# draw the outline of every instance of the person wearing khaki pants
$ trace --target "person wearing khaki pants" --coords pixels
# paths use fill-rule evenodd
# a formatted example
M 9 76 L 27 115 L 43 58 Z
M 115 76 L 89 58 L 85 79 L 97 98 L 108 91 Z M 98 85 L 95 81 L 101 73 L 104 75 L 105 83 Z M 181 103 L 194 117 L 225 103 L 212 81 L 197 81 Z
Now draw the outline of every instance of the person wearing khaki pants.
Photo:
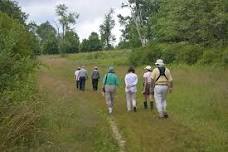
M 167 105 L 167 102 L 166 97 L 169 91 L 171 92 L 171 91 L 173 87 L 173 79 L 172 77 L 169 69 L 165 67 L 165 65 L 162 59 L 158 59 L 155 64 L 158 67 L 154 69 L 152 73 L 152 81 L 155 85 L 154 90 L 154 96 L 157 110 L 159 114 L 159 118 L 168 118 L 168 114 L 166 109 Z

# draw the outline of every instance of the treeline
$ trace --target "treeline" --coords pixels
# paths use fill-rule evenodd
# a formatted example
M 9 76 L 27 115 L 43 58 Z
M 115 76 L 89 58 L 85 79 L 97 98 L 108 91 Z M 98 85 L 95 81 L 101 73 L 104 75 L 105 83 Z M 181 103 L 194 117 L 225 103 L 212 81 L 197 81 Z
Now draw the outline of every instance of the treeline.
M 32 139 L 34 139 L 38 136 L 36 127 L 38 116 L 35 111 L 35 108 L 38 102 L 36 94 L 36 82 L 34 77 L 34 72 L 37 66 L 36 60 L 34 55 L 38 46 L 38 41 L 35 35 L 29 31 L 29 27 L 26 23 L 27 15 L 18 7 L 17 3 L 7 0 L 0 0 L 0 68 L 0 136 L 0 151 L 28 151 L 24 148 L 32 144 Z
M 70 12 L 68 8 L 65 4 L 60 4 L 56 6 L 56 14 L 58 17 L 58 22 L 55 22 L 55 27 L 48 21 L 39 25 L 33 22 L 29 24 L 29 30 L 35 35 L 39 45 L 36 50 L 36 55 L 45 54 L 59 54 L 72 53 L 85 52 L 98 51 L 104 49 L 113 49 L 112 41 L 116 39 L 111 32 L 115 25 L 115 20 L 114 22 L 112 14 L 115 12 L 111 9 L 109 13 L 105 15 L 104 22 L 100 26 L 100 34 L 96 33 L 97 32 L 92 32 L 88 38 L 89 39 L 83 39 L 81 43 L 78 34 L 74 30 L 74 26 L 77 22 L 79 15 L 77 12 Z
M 131 16 L 123 16 L 119 15 L 120 23 L 125 27 L 122 31 L 122 40 L 119 44 L 119 48 L 131 48 L 144 47 L 133 52 L 130 58 L 131 64 L 142 64 L 146 61 L 151 62 L 153 58 L 158 57 L 165 59 L 169 63 L 183 63 L 190 64 L 201 63 L 205 64 L 212 63 L 228 63 L 228 50 L 227 46 L 228 34 L 228 2 L 225 0 L 164 0 L 128 0 L 128 3 L 123 3 L 122 7 L 128 7 L 131 11 Z

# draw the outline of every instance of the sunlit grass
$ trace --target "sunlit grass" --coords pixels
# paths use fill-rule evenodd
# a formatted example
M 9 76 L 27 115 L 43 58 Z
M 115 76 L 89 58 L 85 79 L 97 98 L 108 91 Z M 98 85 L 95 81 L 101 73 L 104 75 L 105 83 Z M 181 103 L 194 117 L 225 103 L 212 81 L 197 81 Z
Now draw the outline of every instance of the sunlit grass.
M 103 76 L 106 72 L 109 65 L 114 65 L 117 74 L 121 80 L 121 84 L 119 85 L 115 100 L 114 112 L 113 117 L 117 123 L 120 130 L 126 140 L 126 151 L 133 152 L 146 152 L 155 151 L 166 152 L 201 151 L 216 152 L 214 151 L 224 152 L 228 150 L 228 110 L 228 70 L 217 67 L 204 66 L 170 65 L 171 70 L 174 78 L 174 88 L 173 93 L 168 95 L 168 110 L 171 117 L 167 120 L 161 120 L 157 119 L 156 111 L 143 110 L 142 82 L 143 66 L 137 67 L 136 72 L 139 78 L 137 98 L 138 109 L 138 113 L 127 113 L 123 80 L 128 68 L 128 52 L 114 51 L 112 52 L 101 52 L 89 54 L 87 53 L 67 56 L 66 58 L 52 57 L 43 57 L 43 63 L 47 63 L 51 68 L 45 72 L 51 73 L 50 77 L 56 77 L 56 80 L 62 79 L 67 81 L 69 86 L 73 87 L 74 83 L 73 76 L 73 72 L 78 66 L 85 65 L 88 70 L 90 75 L 94 65 L 98 66 Z M 77 113 L 75 119 L 68 119 L 58 120 L 59 125 L 63 125 L 64 128 L 69 125 L 73 126 L 79 119 L 81 124 L 87 123 L 92 126 L 94 121 L 90 122 L 92 120 L 99 121 L 100 117 L 104 118 L 108 116 L 106 113 L 106 107 L 103 96 L 99 93 L 92 92 L 90 78 L 87 83 L 87 92 L 80 94 L 75 93 L 74 97 L 66 97 L 73 102 L 82 102 L 86 105 L 82 111 L 75 105 L 75 107 L 70 104 L 62 104 L 58 106 L 53 105 L 49 105 L 51 109 L 48 112 L 53 120 L 59 119 L 57 114 L 53 114 L 53 111 L 68 111 L 72 114 L 74 110 L 80 112 L 89 112 L 91 108 L 95 108 L 100 115 L 95 119 L 91 119 L 85 122 L 81 114 Z M 103 139 L 109 138 L 110 134 L 104 137 L 104 134 L 99 134 L 95 136 L 101 140 L 96 142 L 95 146 L 100 147 L 110 147 L 103 143 Z M 80 134 L 76 134 L 72 140 L 91 140 L 83 137 L 89 137 L 90 133 Z M 58 138 L 68 139 L 67 135 L 62 135 Z M 49 96 L 56 100 L 51 93 Z M 119 61 L 122 64 L 114 64 Z M 59 88 L 57 84 L 54 90 Z M 62 118 L 70 117 L 67 115 Z M 57 109 L 52 110 L 53 107 Z M 101 81 L 99 85 L 101 86 Z

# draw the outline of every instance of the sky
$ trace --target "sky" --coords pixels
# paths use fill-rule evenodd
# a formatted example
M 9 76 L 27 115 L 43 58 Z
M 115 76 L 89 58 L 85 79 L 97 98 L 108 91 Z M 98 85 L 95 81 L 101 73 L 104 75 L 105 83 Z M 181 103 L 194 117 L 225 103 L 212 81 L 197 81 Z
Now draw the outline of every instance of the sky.
M 44 23 L 44 22 L 48 21 L 55 27 L 58 22 L 58 18 L 55 12 L 56 5 L 65 3 L 69 8 L 69 10 L 75 12 L 79 13 L 79 18 L 74 28 L 81 40 L 85 38 L 88 38 L 91 32 L 95 32 L 99 33 L 99 26 L 103 23 L 104 17 L 104 15 L 108 13 L 111 7 L 112 8 L 114 9 L 115 13 L 113 16 L 116 22 L 116 26 L 113 30 L 113 34 L 115 35 L 117 39 L 115 43 L 116 45 L 119 41 L 119 38 L 121 35 L 120 29 L 124 27 L 121 27 L 118 21 L 117 14 L 121 14 L 125 16 L 130 14 L 130 11 L 127 9 L 122 9 L 121 6 L 122 2 L 124 2 L 127 0 L 16 0 L 21 8 L 23 9 L 21 10 L 29 14 L 28 22 L 33 21 L 37 23 L 38 24 Z

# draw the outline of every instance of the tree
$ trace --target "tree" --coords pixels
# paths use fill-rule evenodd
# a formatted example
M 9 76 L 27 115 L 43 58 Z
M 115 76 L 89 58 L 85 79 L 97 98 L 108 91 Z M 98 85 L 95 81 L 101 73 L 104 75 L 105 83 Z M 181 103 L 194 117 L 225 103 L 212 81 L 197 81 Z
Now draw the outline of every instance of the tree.
M 9 0 L 0 0 L 0 12 L 6 13 L 8 16 L 19 21 L 21 24 L 25 25 L 25 22 L 28 16 L 26 13 L 22 12 L 20 7 L 19 7 L 17 2 Z
M 104 23 L 101 26 L 100 24 L 100 28 L 101 40 L 104 48 L 111 49 L 112 47 L 111 42 L 115 40 L 114 34 L 113 36 L 112 33 L 112 29 L 114 28 L 115 24 L 115 22 L 112 15 L 113 15 L 114 11 L 115 10 L 111 9 L 108 14 L 105 15 Z
M 65 35 L 66 30 L 70 30 L 70 25 L 72 24 L 73 26 L 76 22 L 76 18 L 77 20 L 79 16 L 79 14 L 75 12 L 68 12 L 68 7 L 64 4 L 59 4 L 58 6 L 57 4 L 56 11 L 56 12 L 59 18 L 59 23 L 61 24 L 62 28 L 62 34 L 63 40 Z
M 75 53 L 79 52 L 80 42 L 78 35 L 73 31 L 67 31 L 65 37 L 65 47 L 66 53 Z
M 28 30 L 16 20 L 13 19 L 4 13 L 0 13 L 0 30 L 1 28 L 0 37 L 0 90 L 0 94 L 4 91 L 10 91 L 16 89 L 16 86 L 20 84 L 19 82 L 27 81 L 28 75 L 32 70 L 34 65 L 32 61 L 32 58 L 33 52 L 31 44 L 33 44 L 33 39 L 32 41 L 31 33 L 27 31 Z
M 96 32 L 92 32 L 88 39 L 89 51 L 97 51 L 102 49 L 102 44 L 100 38 L 99 40 L 99 36 Z
M 161 41 L 166 41 L 177 42 L 186 41 L 192 43 L 198 43 L 206 45 L 211 44 L 215 42 L 221 41 L 224 45 L 227 40 L 228 36 L 227 32 L 228 32 L 227 28 L 228 26 L 228 20 L 226 16 L 227 13 L 225 9 L 223 0 L 212 0 L 208 1 L 204 0 L 190 0 L 186 1 L 182 0 L 174 0 L 166 1 L 168 0 L 163 0 L 160 11 L 157 18 L 157 23 L 155 27 L 156 29 L 157 38 Z
M 121 16 L 123 15 L 118 15 L 120 22 L 121 25 L 125 26 L 125 30 L 123 30 L 124 34 L 131 31 L 132 32 L 137 33 L 139 41 L 140 41 L 141 45 L 141 46 L 145 46 L 147 43 L 153 39 L 152 31 L 151 26 L 149 21 L 149 17 L 152 15 L 154 15 L 158 12 L 160 5 L 160 0 L 152 0 L 154 1 L 148 0 L 128 0 L 128 2 L 127 3 L 123 3 L 122 6 L 123 8 L 128 7 L 131 11 L 131 15 L 126 17 Z M 123 39 L 127 40 L 128 39 L 124 36 L 123 35 Z M 136 35 L 134 33 L 134 39 Z M 136 41 L 138 40 L 133 40 Z
M 81 44 L 80 47 L 80 51 L 83 52 L 88 52 L 89 50 L 89 44 L 87 39 L 83 39 Z
M 39 26 L 37 28 L 36 32 L 39 37 L 42 51 L 41 53 L 44 54 L 57 54 L 58 52 L 58 40 L 56 36 L 56 31 L 54 27 L 47 21 L 48 22 L 43 23 Z

